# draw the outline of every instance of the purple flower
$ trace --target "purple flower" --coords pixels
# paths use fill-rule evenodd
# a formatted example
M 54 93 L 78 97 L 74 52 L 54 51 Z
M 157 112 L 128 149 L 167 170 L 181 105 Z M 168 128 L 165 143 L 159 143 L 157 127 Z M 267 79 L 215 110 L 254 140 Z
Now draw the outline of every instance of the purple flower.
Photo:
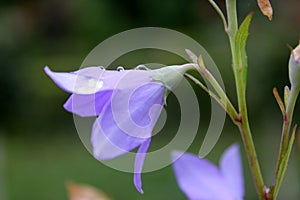
M 183 65 L 181 66 L 171 66 L 155 70 L 123 70 L 119 71 L 111 70 L 106 70 L 100 67 L 88 67 L 74 72 L 66 73 L 53 72 L 47 67 L 45 67 L 46 74 L 61 88 L 67 92 L 72 93 L 71 97 L 67 101 L 63 107 L 68 111 L 83 117 L 93 116 L 97 116 L 92 129 L 91 141 L 93 149 L 93 154 L 96 159 L 101 160 L 113 159 L 134 149 L 138 148 L 135 160 L 134 169 L 134 184 L 139 192 L 143 194 L 141 176 L 142 169 L 145 157 L 151 141 L 152 131 L 164 105 L 164 99 L 167 91 L 175 87 L 182 78 L 185 71 L 192 66 Z
M 177 152 L 172 152 L 172 158 L 174 162 L 173 166 L 178 184 L 182 191 L 186 194 L 189 199 L 194 200 L 242 200 L 244 195 L 244 184 L 242 168 L 241 158 L 238 145 L 232 145 L 225 151 L 220 160 L 220 169 L 213 164 L 207 160 L 199 158 L 198 156 L 189 153 Z

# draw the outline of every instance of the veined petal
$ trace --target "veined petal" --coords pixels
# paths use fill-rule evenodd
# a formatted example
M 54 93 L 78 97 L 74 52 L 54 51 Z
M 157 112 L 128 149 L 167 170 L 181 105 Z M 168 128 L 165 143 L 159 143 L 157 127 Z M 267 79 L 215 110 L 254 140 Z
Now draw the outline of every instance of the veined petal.
M 144 159 L 145 161 L 146 154 L 150 145 L 151 139 L 152 138 L 148 138 L 144 143 L 142 143 L 137 152 L 136 159 L 135 157 L 134 172 L 134 184 L 136 188 L 139 192 L 143 194 L 144 193 L 142 189 L 142 183 L 141 176 L 142 170 L 144 163 Z
M 102 91 L 95 93 L 97 94 L 84 95 L 72 94 L 71 96 L 64 105 L 64 108 L 68 111 L 83 117 L 95 116 L 100 114 L 101 110 L 102 111 L 106 104 L 108 104 L 112 95 L 113 91 L 109 90 L 105 90 L 107 91 Z
M 154 83 L 149 83 L 142 86 L 141 86 L 135 90 L 130 98 L 129 103 L 129 111 L 131 115 L 132 120 L 139 126 L 144 127 L 151 125 L 152 130 L 160 114 L 163 107 L 164 101 L 164 90 L 165 90 L 164 86 L 160 83 L 152 82 Z
M 139 138 L 146 138 L 150 137 L 155 124 L 160 114 L 163 107 L 163 103 L 164 87 L 161 83 L 157 82 L 150 82 L 143 85 L 132 88 L 129 90 L 119 90 L 114 92 L 112 98 L 112 104 L 111 104 L 113 116 L 115 120 L 117 126 L 124 132 L 131 136 Z
M 144 139 L 132 137 L 129 136 L 116 127 L 113 119 L 111 113 L 106 113 L 105 118 L 99 117 L 97 118 L 94 123 L 91 137 L 91 141 L 93 149 L 93 154 L 96 159 L 101 160 L 107 160 L 112 159 L 128 152 L 139 146 L 148 139 Z M 103 118 L 105 122 L 103 125 Z M 107 118 L 110 117 L 112 118 Z
M 173 152 L 172 154 L 173 162 L 174 160 L 173 166 L 178 184 L 182 191 L 186 194 L 189 199 L 194 200 L 234 200 L 234 198 L 227 187 L 222 175 L 219 170 L 215 165 L 204 159 L 200 159 L 200 158 L 192 154 L 179 152 Z M 179 157 L 178 161 L 176 159 Z
M 132 150 L 143 143 L 151 137 L 153 128 L 158 118 L 162 108 L 163 98 L 163 85 L 160 83 L 149 83 L 137 88 L 131 88 L 127 90 L 115 90 L 111 98 L 111 102 L 105 107 L 100 115 L 96 120 L 93 128 L 91 141 L 92 141 L 94 156 L 98 159 L 111 159 L 128 152 Z
M 243 174 L 241 158 L 239 147 L 237 144 L 233 144 L 235 145 L 230 146 L 223 154 L 220 161 L 220 169 L 228 187 L 230 188 L 232 192 L 235 196 L 237 200 L 242 200 L 244 196 L 244 185 Z

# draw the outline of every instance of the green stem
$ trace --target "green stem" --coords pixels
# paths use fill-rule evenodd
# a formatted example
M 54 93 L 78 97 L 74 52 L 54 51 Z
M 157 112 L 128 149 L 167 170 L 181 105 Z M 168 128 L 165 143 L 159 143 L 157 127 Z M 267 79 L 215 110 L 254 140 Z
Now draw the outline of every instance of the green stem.
M 205 71 L 206 79 L 210 82 L 213 87 L 217 91 L 218 96 L 203 84 L 196 78 L 191 75 L 186 73 L 185 76 L 191 80 L 209 94 L 212 98 L 216 100 L 216 101 L 227 113 L 230 116 L 233 121 L 237 121 L 239 117 L 238 113 L 237 112 L 229 99 L 226 95 L 225 93 L 213 77 L 208 71 Z M 202 70 L 199 72 L 202 73 Z
M 227 23 L 225 17 L 223 13 L 217 4 L 212 0 L 208 0 L 210 3 L 212 5 L 219 15 L 220 16 L 224 26 L 225 31 L 227 32 L 227 27 L 228 29 Z
M 289 138 L 293 114 L 297 98 L 299 93 L 299 89 L 292 87 L 289 95 L 288 100 L 286 107 L 286 112 L 284 116 L 283 117 L 283 124 L 281 140 L 280 148 L 279 153 L 276 170 L 275 177 L 275 181 L 274 188 L 271 195 L 272 195 L 275 200 L 276 198 L 281 184 L 286 171 L 290 152 L 288 152 L 289 146 Z M 288 157 L 285 156 L 288 155 Z
M 247 110 L 245 97 L 239 94 L 238 94 L 241 107 L 240 110 L 241 116 L 241 120 L 239 124 L 238 125 L 243 141 L 245 147 L 248 160 L 253 179 L 254 183 L 255 183 L 256 189 L 260 199 L 264 199 L 264 182 L 262 177 L 260 168 L 255 148 L 252 137 L 251 131 L 249 125 Z
M 247 156 L 250 168 L 259 198 L 264 200 L 264 182 L 261 173 L 260 167 L 258 161 L 257 156 L 250 129 L 249 125 L 247 109 L 245 90 L 243 83 L 241 70 L 237 70 L 238 68 L 238 55 L 236 49 L 235 43 L 236 35 L 238 28 L 237 17 L 236 0 L 226 0 L 227 13 L 228 21 L 228 29 L 227 33 L 228 35 L 231 48 L 232 55 L 233 69 L 235 77 L 237 94 L 239 107 L 240 116 L 240 120 L 236 123 L 240 130 Z
M 296 102 L 299 92 L 299 90 L 292 87 L 290 93 L 288 100 L 288 103 L 286 107 L 286 115 L 284 119 L 284 121 L 282 133 L 282 146 L 285 150 L 286 148 L 288 143 L 289 133 L 290 131 L 293 114 L 293 113 L 295 106 Z
M 215 90 L 217 94 L 218 94 L 223 105 L 225 109 L 225 110 L 234 121 L 236 121 L 239 117 L 236 111 L 231 102 L 227 96 L 223 89 L 219 84 L 218 82 L 205 66 L 201 55 L 198 59 L 198 65 L 197 69 L 200 74 L 205 77 Z
M 237 0 L 226 0 L 226 6 L 228 21 L 228 26 L 227 33 L 229 34 L 230 38 L 234 38 L 235 40 L 235 36 L 238 28 L 237 16 L 236 1 Z

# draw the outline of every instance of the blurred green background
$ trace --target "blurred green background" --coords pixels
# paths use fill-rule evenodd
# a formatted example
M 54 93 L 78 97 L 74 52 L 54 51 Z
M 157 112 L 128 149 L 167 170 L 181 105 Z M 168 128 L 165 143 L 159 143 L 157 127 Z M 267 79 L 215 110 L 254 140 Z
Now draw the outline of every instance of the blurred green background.
M 132 183 L 132 175 L 110 169 L 94 159 L 83 146 L 74 127 L 72 115 L 63 110 L 62 105 L 69 95 L 56 87 L 43 71 L 44 66 L 48 65 L 57 71 L 72 71 L 78 69 L 86 55 L 100 42 L 113 35 L 132 28 L 151 26 L 170 28 L 181 32 L 197 40 L 210 54 L 215 61 L 223 77 L 228 94 L 235 103 L 235 97 L 233 77 L 231 71 L 229 45 L 220 19 L 206 0 L 93 0 L 62 1 L 56 0 L 25 0 L 0 1 L 0 114 L 0 200 L 67 199 L 66 182 L 71 181 L 89 184 L 101 189 L 114 199 L 138 199 L 143 200 L 186 199 L 177 186 L 171 167 L 143 175 L 144 195 L 140 195 L 135 189 Z M 249 61 L 248 100 L 250 119 L 259 153 L 262 170 L 268 184 L 271 184 L 276 161 L 281 129 L 281 114 L 272 95 L 272 88 L 276 86 L 282 95 L 282 88 L 288 83 L 287 65 L 289 54 L 287 43 L 293 47 L 297 45 L 300 31 L 300 4 L 298 0 L 273 1 L 274 17 L 271 23 L 259 11 L 255 0 L 238 1 L 240 21 L 250 12 L 254 12 L 247 49 Z M 280 192 L 280 199 L 300 199 L 300 192 L 300 143 L 294 147 L 287 176 Z M 237 129 L 227 120 L 221 137 L 214 149 L 208 157 L 217 163 L 222 151 L 233 142 L 241 142 Z M 196 89 L 201 103 L 201 121 L 204 125 L 190 151 L 196 153 L 203 138 L 201 134 L 208 122 L 210 113 L 203 112 L 209 105 L 209 97 L 200 90 Z M 242 150 L 246 183 L 246 199 L 257 199 L 245 157 Z M 150 145 L 159 147 L 172 136 L 164 133 Z M 299 105 L 295 112 L 296 121 L 300 122 Z M 219 5 L 224 9 L 224 1 L 218 0 Z M 166 110 L 172 111 L 172 106 Z

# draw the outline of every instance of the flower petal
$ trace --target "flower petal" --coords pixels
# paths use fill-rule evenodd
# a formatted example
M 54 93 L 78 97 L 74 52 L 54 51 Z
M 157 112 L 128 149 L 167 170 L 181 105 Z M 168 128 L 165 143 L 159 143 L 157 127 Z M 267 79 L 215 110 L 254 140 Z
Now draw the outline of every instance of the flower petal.
M 61 88 L 67 92 L 71 93 L 82 94 L 93 94 L 98 91 L 102 89 L 103 85 L 103 80 L 102 82 L 101 77 L 105 70 L 99 67 L 90 67 L 73 72 L 53 72 L 46 66 L 44 69 L 45 73 Z
M 111 114 L 109 113 L 105 115 L 106 120 L 104 126 L 101 126 L 103 117 L 98 117 L 94 123 L 91 137 L 91 141 L 93 148 L 93 154 L 96 159 L 101 160 L 108 160 L 129 152 L 143 143 L 148 139 L 142 139 L 128 136 L 128 135 L 120 130 L 116 127 Z
M 134 174 L 134 184 L 136 188 L 139 192 L 143 194 L 144 193 L 142 189 L 142 183 L 141 176 L 142 170 L 144 163 L 144 159 L 145 161 L 146 154 L 150 145 L 151 139 L 152 138 L 148 138 L 144 143 L 142 143 L 137 152 L 136 159 L 135 157 Z
M 71 96 L 64 105 L 64 108 L 68 111 L 78 115 L 82 117 L 86 117 L 99 115 L 101 111 L 102 111 L 106 104 L 108 104 L 112 95 L 113 91 L 109 90 L 105 91 L 97 92 L 96 94 L 84 95 L 72 94 Z
M 163 87 L 161 83 L 150 83 L 140 87 L 142 89 L 136 89 L 134 88 L 126 90 L 120 90 L 114 91 L 112 98 L 111 96 L 112 101 L 105 107 L 100 115 L 96 120 L 93 128 L 91 141 L 92 143 L 94 155 L 97 159 L 111 159 L 128 152 L 145 142 L 147 139 L 151 137 L 153 128 L 158 118 L 161 111 L 163 99 Z M 155 109 L 151 109 L 154 105 Z M 128 94 L 131 94 L 128 99 Z
M 129 135 L 134 137 L 143 138 L 147 138 L 151 136 L 152 131 L 159 116 L 163 107 L 164 86 L 158 82 L 152 82 L 139 86 L 134 86 L 136 87 L 129 90 L 120 90 L 115 92 L 112 97 L 112 108 L 113 116 L 115 120 L 117 126 L 123 131 Z
M 88 94 L 93 94 L 99 91 L 129 88 L 136 85 L 147 82 L 151 81 L 152 79 L 151 77 L 153 73 L 152 71 L 138 70 L 128 70 L 120 71 L 110 70 L 106 70 L 100 67 L 89 67 L 81 69 L 77 71 L 71 72 L 52 72 L 47 65 L 44 69 L 45 73 L 61 88 L 67 92 L 71 93 L 87 95 Z
M 172 154 L 173 162 L 175 159 L 173 166 L 178 184 L 182 191 L 187 195 L 189 199 L 196 200 L 202 199 L 209 200 L 232 200 L 234 199 L 227 186 L 219 170 L 215 165 L 204 159 L 200 159 L 200 158 L 192 154 L 180 152 L 173 152 Z M 176 159 L 179 157 L 180 157 L 177 161 Z
M 244 196 L 244 184 L 241 157 L 238 144 L 234 144 L 229 147 L 223 154 L 220 161 L 220 169 L 224 178 L 226 182 L 226 183 L 238 200 L 242 200 Z

